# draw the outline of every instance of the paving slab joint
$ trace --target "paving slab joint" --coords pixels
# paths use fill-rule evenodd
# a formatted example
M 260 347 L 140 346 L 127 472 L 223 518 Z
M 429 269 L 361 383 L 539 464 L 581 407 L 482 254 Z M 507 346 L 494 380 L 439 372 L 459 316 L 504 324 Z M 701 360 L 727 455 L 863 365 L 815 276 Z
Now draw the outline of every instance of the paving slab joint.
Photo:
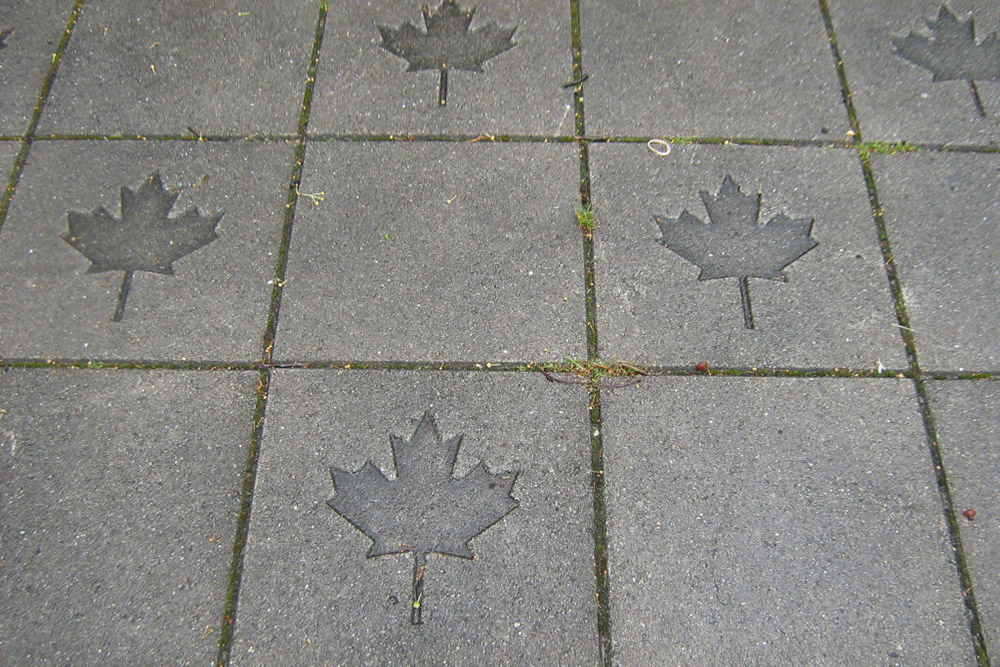
M 220 621 L 220 638 L 216 666 L 225 667 L 229 663 L 236 620 L 244 557 L 249 528 L 253 494 L 256 483 L 257 467 L 265 417 L 271 374 L 270 370 L 260 370 L 255 395 L 255 405 L 249 446 L 241 490 L 241 500 L 233 543 L 232 557 L 229 575 L 229 582 L 224 609 Z
M 319 2 L 319 12 L 304 90 L 291 175 L 289 179 L 285 218 L 276 263 L 268 318 L 263 339 L 263 363 L 267 364 L 272 361 L 280 310 L 281 299 L 286 281 L 286 275 L 293 224 L 299 196 L 309 197 L 314 204 L 326 193 L 304 193 L 300 191 L 307 141 L 307 136 L 311 105 L 316 79 L 327 16 L 328 2 Z
M 595 593 L 598 627 L 598 637 L 602 663 L 606 667 L 611 667 L 614 663 L 614 650 L 611 623 L 609 568 L 606 503 L 605 489 L 601 405 L 601 390 L 599 386 L 591 386 L 590 393 L 589 413 L 591 432 L 591 459 L 592 479 L 594 555 L 595 579 L 596 589 Z
M 883 264 L 894 303 L 897 321 L 910 369 L 908 376 L 913 379 L 921 411 L 931 458 L 956 563 L 962 597 L 965 603 L 971 638 L 978 663 L 982 667 L 991 665 L 974 592 L 971 575 L 962 544 L 960 528 L 952 501 L 952 496 L 944 463 L 939 449 L 935 422 L 926 397 L 925 377 L 921 369 L 903 291 L 875 181 L 871 161 L 872 153 L 894 154 L 908 152 L 916 148 L 906 142 L 866 142 L 854 107 L 847 76 L 837 43 L 836 32 L 827 0 L 818 0 L 827 32 L 851 127 L 849 138 L 854 142 L 861 164 L 883 260 Z
M 853 143 L 861 142 L 862 138 L 857 116 L 853 103 L 845 68 L 843 63 L 831 14 L 829 7 L 828 0 L 818 0 L 820 10 L 823 20 L 835 65 L 836 70 L 841 89 L 842 99 L 848 116 L 850 127 L 846 138 L 848 142 Z
M 991 664 L 975 591 L 974 583 L 962 541 L 960 524 L 950 488 L 947 472 L 940 449 L 936 423 L 928 401 L 925 380 L 919 379 L 914 382 L 927 437 L 928 445 L 933 464 L 948 531 L 954 554 L 961 587 L 961 595 L 964 602 L 972 641 L 978 663 L 982 667 L 987 667 Z
M 961 538 L 961 531 L 954 507 L 946 469 L 938 445 L 938 439 L 934 419 L 926 397 L 925 376 L 921 368 L 913 330 L 910 325 L 903 289 L 878 194 L 871 162 L 870 143 L 858 141 L 858 154 L 860 159 L 883 257 L 883 264 L 894 302 L 898 326 L 906 352 L 910 368 L 909 376 L 914 380 L 925 428 L 929 449 L 951 543 L 954 550 L 962 597 L 965 603 L 971 638 L 979 666 L 984 667 L 991 665 L 971 577 Z M 885 149 L 891 153 L 892 145 Z

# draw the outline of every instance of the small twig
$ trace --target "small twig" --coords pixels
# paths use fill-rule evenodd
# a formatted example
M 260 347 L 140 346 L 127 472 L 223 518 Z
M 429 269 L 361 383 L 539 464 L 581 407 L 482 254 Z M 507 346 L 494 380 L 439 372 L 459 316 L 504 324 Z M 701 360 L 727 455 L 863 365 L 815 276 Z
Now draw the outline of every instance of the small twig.
M 321 202 L 325 201 L 325 192 L 311 193 L 304 192 L 300 190 L 296 186 L 296 195 L 307 198 L 310 200 L 314 207 L 318 207 Z
M 570 88 L 575 87 L 589 79 L 589 74 L 585 74 L 581 76 L 562 85 L 562 88 Z
M 641 376 L 649 376 L 651 371 L 626 363 L 619 363 L 614 365 L 621 370 L 626 371 L 631 375 L 609 379 L 616 376 L 601 376 L 582 365 L 577 365 L 577 370 L 561 370 L 555 371 L 544 368 L 538 368 L 548 381 L 565 384 L 578 385 L 590 387 L 601 387 L 612 389 L 634 386 L 641 381 Z
M 589 381 L 575 376 L 571 376 L 572 378 L 561 377 L 545 369 L 540 369 L 541 373 L 545 376 L 548 381 L 566 384 L 581 385 L 588 384 Z
M 980 117 L 985 118 L 987 117 L 985 109 L 976 84 L 974 80 L 970 79 L 967 81 L 972 94 L 975 105 Z

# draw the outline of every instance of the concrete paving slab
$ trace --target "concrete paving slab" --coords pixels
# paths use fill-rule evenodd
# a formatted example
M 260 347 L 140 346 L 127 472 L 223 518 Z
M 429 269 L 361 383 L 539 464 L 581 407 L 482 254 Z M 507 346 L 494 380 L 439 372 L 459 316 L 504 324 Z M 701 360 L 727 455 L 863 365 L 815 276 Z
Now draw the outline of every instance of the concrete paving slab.
M 257 377 L 255 373 L 230 373 L 9 369 L 0 374 L 0 592 L 0 657 L 9 665 L 91 665 L 134 664 L 209 665 L 215 658 L 224 607 Z
M 389 0 L 375 4 L 365 0 L 348 0 L 331 4 L 310 117 L 310 132 L 327 133 L 489 135 L 507 134 L 574 135 L 573 90 L 562 86 L 571 79 L 572 53 L 569 4 L 542 0 L 519 0 L 501 3 L 468 0 L 458 3 L 459 13 L 475 9 L 468 33 L 460 23 L 457 34 L 444 37 L 444 44 L 460 43 L 465 34 L 475 45 L 477 32 L 492 24 L 500 28 L 517 28 L 510 41 L 517 45 L 481 62 L 479 72 L 453 66 L 448 75 L 446 106 L 439 105 L 439 69 L 408 71 L 408 61 L 384 48 L 380 27 L 394 31 L 411 24 L 421 35 L 427 30 L 420 6 L 425 5 L 435 15 L 448 4 L 441 1 Z
M 270 388 L 267 420 L 260 456 L 236 626 L 232 665 L 537 664 L 582 665 L 598 664 L 587 394 L 578 387 L 551 384 L 538 374 L 318 371 L 278 371 Z M 415 556 L 404 552 L 366 559 L 372 541 L 326 504 L 335 495 L 329 467 L 358 472 L 368 461 L 392 478 L 404 456 L 390 447 L 390 435 L 411 441 L 424 411 L 431 411 L 444 441 L 462 435 L 454 474 L 462 478 L 481 460 L 490 472 L 519 471 L 511 493 L 520 505 L 471 541 L 474 560 L 431 554 L 426 557 L 422 625 L 411 625 L 410 605 Z
M 703 360 L 714 366 L 813 367 L 907 367 L 860 167 L 852 151 L 800 147 L 674 146 L 669 156 L 658 156 L 641 143 L 593 145 L 590 156 L 594 212 L 599 226 L 595 236 L 599 332 L 602 357 L 658 364 L 691 365 Z M 663 236 L 654 215 L 673 225 L 685 210 L 705 224 L 710 221 L 700 190 L 714 198 L 729 175 L 745 197 L 761 192 L 759 221 L 768 223 L 781 214 L 793 219 L 813 219 L 811 237 L 819 243 L 783 270 L 788 282 L 751 278 L 748 283 L 755 329 L 746 328 L 738 277 L 699 280 L 699 267 L 657 242 Z
M 1000 280 L 1000 156 L 990 154 L 925 153 L 872 157 L 875 180 L 903 290 L 922 368 L 926 370 L 1000 370 L 1000 343 L 994 334 L 1000 323 L 997 308 Z
M 696 378 L 649 378 L 640 388 L 606 395 L 603 405 L 612 618 L 618 664 L 768 664 L 967 665 L 976 664 L 957 576 L 913 385 L 893 380 Z
M 849 124 L 819 5 L 809 0 L 763 0 L 753 3 L 644 2 L 640 0 L 581 1 L 583 68 L 590 76 L 585 85 L 588 135 L 691 136 L 818 138 L 843 139 Z
M 21 149 L 21 141 L 11 140 L 0 142 L 0 168 L 2 171 L 4 182 L 8 182 L 17 157 Z M 2 229 L 2 222 L 0 222 L 0 229 Z
M 0 135 L 22 135 L 27 132 L 44 82 L 52 66 L 52 60 L 74 7 L 74 0 L 7 0 L 0 9 L 0 90 L 4 91 L 0 99 Z
M 905 39 L 911 33 L 935 42 L 936 32 L 929 28 L 928 21 L 936 23 L 942 4 L 948 6 L 960 22 L 973 17 L 977 43 L 986 40 L 990 33 L 1000 30 L 1000 6 L 989 0 L 894 0 L 890 2 L 872 2 L 865 0 L 830 0 L 829 4 L 839 47 L 855 109 L 858 115 L 863 136 L 867 140 L 986 145 L 995 145 L 1000 138 L 1000 80 L 974 80 L 986 115 L 980 114 L 967 80 L 936 80 L 934 72 L 900 56 L 893 40 Z M 956 61 L 954 55 L 945 60 Z M 967 55 L 957 61 L 969 60 Z
M 128 134 L 208 135 L 295 134 L 298 124 L 318 15 L 316 0 L 255 0 L 252 4 L 236 0 L 207 3 L 136 2 L 87 4 L 72 35 L 39 127 L 41 133 L 105 135 Z
M 957 512 L 973 509 L 976 513 L 971 522 L 960 517 L 962 542 L 971 571 L 977 603 L 988 647 L 996 646 L 1000 638 L 1000 536 L 997 529 L 1000 506 L 996 492 L 996 481 L 1000 476 L 1000 389 L 995 382 L 928 382 L 928 391 L 930 406 L 935 418 L 940 449 L 947 472 L 953 500 Z
M 303 193 L 325 193 L 325 200 L 313 208 L 303 200 L 297 210 L 279 322 L 278 359 L 411 361 L 428 360 L 537 360 L 586 355 L 582 238 L 573 212 L 578 201 L 579 173 L 575 146 L 564 144 L 338 142 L 311 145 L 306 155 Z
M 6 315 L 0 322 L 0 355 L 9 358 L 127 359 L 144 360 L 255 360 L 259 358 L 285 211 L 293 147 L 283 144 L 172 142 L 35 142 L 0 236 L 0 308 Z M 177 246 L 188 252 L 172 263 L 173 276 L 147 264 L 134 272 L 120 321 L 114 321 L 126 272 L 121 267 L 137 260 L 130 256 L 112 263 L 111 270 L 89 273 L 90 268 L 103 268 L 61 237 L 91 239 L 95 234 L 70 232 L 70 217 L 90 217 L 102 206 L 110 217 L 121 221 L 121 187 L 139 194 L 158 171 L 167 190 L 181 189 L 162 235 L 154 224 L 163 217 L 151 208 L 133 209 L 121 233 L 98 234 L 116 254 L 134 251 L 153 260 Z M 199 248 L 182 247 L 195 221 L 182 217 L 193 208 L 205 217 L 223 214 L 215 229 L 218 238 Z M 115 223 L 98 215 L 97 228 L 115 229 Z M 158 238 L 166 244 L 161 248 L 149 244 Z

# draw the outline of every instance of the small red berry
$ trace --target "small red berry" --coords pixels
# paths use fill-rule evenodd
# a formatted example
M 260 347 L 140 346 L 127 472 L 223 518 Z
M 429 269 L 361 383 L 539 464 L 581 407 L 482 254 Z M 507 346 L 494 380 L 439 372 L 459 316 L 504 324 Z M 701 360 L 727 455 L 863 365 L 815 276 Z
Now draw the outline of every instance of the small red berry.
M 697 371 L 702 372 L 706 372 L 709 370 L 709 366 L 706 361 L 702 361 L 697 363 L 695 367 Z
M 974 519 L 976 515 L 976 511 L 975 510 L 970 508 L 971 509 L 966 509 L 963 513 L 966 519 L 970 521 Z

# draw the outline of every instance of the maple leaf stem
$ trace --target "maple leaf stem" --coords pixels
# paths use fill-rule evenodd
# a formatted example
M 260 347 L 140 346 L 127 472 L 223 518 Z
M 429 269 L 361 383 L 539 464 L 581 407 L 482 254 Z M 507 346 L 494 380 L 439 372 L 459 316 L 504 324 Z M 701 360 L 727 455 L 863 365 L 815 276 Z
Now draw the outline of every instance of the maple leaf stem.
M 974 80 L 969 79 L 968 84 L 973 97 L 973 100 L 980 117 L 986 118 L 987 116 L 985 109 L 976 84 Z
M 118 322 L 122 320 L 131 286 L 133 271 L 126 271 L 121 284 L 116 309 L 112 318 L 112 321 Z
M 415 557 L 411 609 L 411 625 L 422 625 L 423 588 L 424 586 L 424 575 L 426 568 L 426 553 L 420 552 L 414 552 Z
M 754 322 L 749 291 L 748 276 L 741 276 L 739 279 L 740 292 L 745 324 L 746 329 L 755 329 Z
M 447 103 L 448 79 L 448 68 L 443 66 L 440 70 L 439 91 L 439 97 L 438 102 L 440 106 L 445 106 Z

